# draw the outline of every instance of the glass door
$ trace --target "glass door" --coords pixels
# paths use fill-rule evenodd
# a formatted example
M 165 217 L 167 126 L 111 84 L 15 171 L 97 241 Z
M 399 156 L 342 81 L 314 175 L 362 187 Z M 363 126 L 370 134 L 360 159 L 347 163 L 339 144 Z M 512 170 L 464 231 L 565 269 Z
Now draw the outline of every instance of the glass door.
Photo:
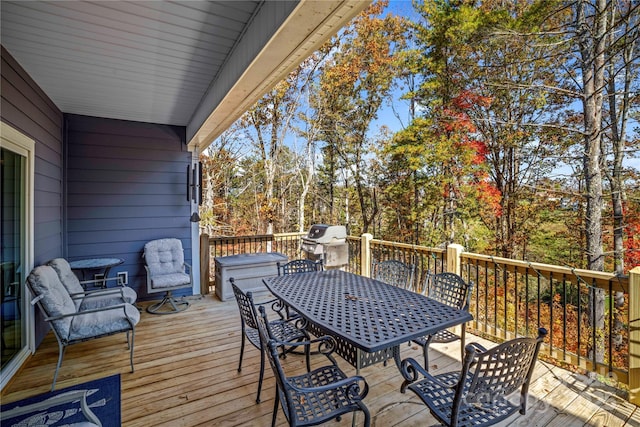
M 23 284 L 25 280 L 25 249 L 26 241 L 25 237 L 26 201 L 26 157 L 3 147 L 0 154 L 1 166 L 2 187 L 0 196 L 1 212 L 0 230 L 1 248 L 0 273 L 1 286 L 0 291 L 1 306 L 0 310 L 1 324 L 1 367 L 2 371 L 26 346 L 26 328 L 25 321 Z
M 33 320 L 33 309 L 28 301 L 25 284 L 25 279 L 33 266 L 34 254 L 33 248 L 34 210 L 35 141 L 4 122 L 0 121 L 0 293 L 0 344 L 1 348 L 0 389 L 4 388 L 28 358 L 34 347 Z

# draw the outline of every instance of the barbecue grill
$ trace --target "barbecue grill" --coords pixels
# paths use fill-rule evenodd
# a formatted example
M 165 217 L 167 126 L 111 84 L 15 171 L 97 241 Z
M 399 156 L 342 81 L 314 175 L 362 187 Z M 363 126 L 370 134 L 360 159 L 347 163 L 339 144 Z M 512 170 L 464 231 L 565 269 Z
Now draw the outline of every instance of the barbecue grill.
M 302 237 L 301 248 L 308 259 L 317 260 L 322 260 L 324 267 L 341 267 L 348 264 L 348 245 L 346 241 L 347 234 L 345 226 L 337 225 L 316 224 L 311 226 L 307 236 Z

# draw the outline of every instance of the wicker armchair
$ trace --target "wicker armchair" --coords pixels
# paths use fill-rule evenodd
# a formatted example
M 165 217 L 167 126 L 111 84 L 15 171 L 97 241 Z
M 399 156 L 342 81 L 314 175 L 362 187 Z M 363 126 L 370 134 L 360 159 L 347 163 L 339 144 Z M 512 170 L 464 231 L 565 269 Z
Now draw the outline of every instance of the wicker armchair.
M 372 263 L 371 278 L 381 281 L 394 286 L 409 290 L 414 290 L 413 283 L 413 278 L 414 266 L 410 264 L 406 264 L 400 261 L 394 260 L 379 261 L 381 262 L 375 261 Z
M 364 412 L 364 426 L 368 427 L 370 423 L 370 414 L 368 409 L 362 401 L 368 393 L 368 385 L 365 379 L 360 376 L 347 377 L 345 373 L 339 368 L 332 354 L 337 346 L 333 338 L 326 336 L 304 342 L 293 343 L 285 342 L 275 339 L 275 334 L 271 327 L 272 323 L 268 321 L 264 306 L 259 306 L 258 326 L 263 349 L 267 355 L 276 379 L 276 392 L 272 420 L 272 427 L 276 426 L 278 407 L 281 403 L 283 411 L 290 426 L 313 426 L 335 419 L 340 420 L 342 415 L 358 411 Z M 287 376 L 280 361 L 278 348 L 282 346 L 309 346 L 318 344 L 318 352 L 326 357 L 330 363 L 326 365 L 296 376 Z
M 537 338 L 519 338 L 508 341 L 488 350 L 477 344 L 473 343 L 466 346 L 466 352 L 461 372 L 452 372 L 432 376 L 412 358 L 404 359 L 401 366 L 402 374 L 405 380 L 401 388 L 403 394 L 407 387 L 416 394 L 428 407 L 432 415 L 445 425 L 453 427 L 464 426 L 491 426 L 518 412 L 525 415 L 529 384 L 541 344 L 548 331 L 540 327 Z M 417 382 L 419 374 L 424 377 Z M 520 390 L 519 400 L 515 395 Z
M 236 301 L 240 312 L 242 337 L 239 362 L 238 368 L 238 372 L 241 372 L 243 358 L 245 346 L 245 337 L 261 353 L 259 378 L 256 402 L 260 404 L 260 397 L 264 373 L 264 352 L 262 349 L 258 327 L 256 306 L 262 307 L 269 304 L 280 315 L 279 319 L 270 322 L 270 327 L 274 335 L 281 341 L 292 342 L 305 341 L 309 340 L 309 336 L 305 330 L 297 328 L 293 320 L 285 320 L 281 313 L 283 306 L 279 300 L 271 300 L 259 303 L 255 303 L 251 292 L 246 293 L 236 286 L 233 278 L 229 278 L 231 283 Z M 305 352 L 307 369 L 310 370 L 309 347 L 305 346 Z M 286 355 L 288 349 L 282 347 L 282 355 Z
M 307 259 L 294 259 L 282 265 L 279 261 L 277 264 L 278 271 L 278 275 L 285 275 L 310 272 L 322 271 L 322 260 L 315 261 Z
M 473 282 L 466 283 L 459 275 L 452 273 L 445 272 L 433 275 L 427 275 L 425 282 L 425 295 L 442 303 L 463 310 L 468 310 L 472 290 L 473 286 Z M 446 329 L 438 331 L 437 333 L 413 340 L 417 344 L 423 348 L 424 363 L 424 367 L 428 372 L 429 368 L 429 362 L 428 351 L 430 343 L 448 343 L 461 339 L 461 359 L 464 359 L 465 351 L 465 343 L 466 323 L 461 325 L 461 335 L 459 336 Z

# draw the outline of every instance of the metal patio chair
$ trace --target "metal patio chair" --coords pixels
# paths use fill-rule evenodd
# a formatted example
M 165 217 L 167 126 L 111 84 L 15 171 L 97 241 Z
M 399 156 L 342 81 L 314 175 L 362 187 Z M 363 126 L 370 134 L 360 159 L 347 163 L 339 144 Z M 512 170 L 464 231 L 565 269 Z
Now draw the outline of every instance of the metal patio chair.
M 414 266 L 397 260 L 387 260 L 383 261 L 372 261 L 371 278 L 381 281 L 394 286 L 409 290 L 413 290 L 413 278 Z
M 283 264 L 279 262 L 277 264 L 278 271 L 278 275 L 285 275 L 310 272 L 322 271 L 323 267 L 322 264 L 322 260 L 315 261 L 307 259 L 295 259 Z
M 488 426 L 495 424 L 518 412 L 525 415 L 529 384 L 535 365 L 540 346 L 548 331 L 540 327 L 537 338 L 518 338 L 508 341 L 488 350 L 476 343 L 467 344 L 461 372 L 451 372 L 432 376 L 413 359 L 409 358 L 402 361 L 401 372 L 405 380 L 401 387 L 401 392 L 405 392 L 407 387 L 417 395 L 428 407 L 432 415 L 445 425 L 453 427 Z M 424 377 L 418 381 L 419 374 Z M 520 389 L 519 398 L 516 392 Z
M 304 342 L 285 342 L 275 339 L 275 331 L 271 329 L 272 322 L 268 321 L 264 306 L 259 306 L 258 327 L 263 350 L 267 355 L 276 379 L 276 392 L 271 427 L 275 427 L 280 403 L 289 426 L 311 426 L 320 424 L 333 419 L 340 420 L 342 415 L 358 411 L 364 413 L 364 426 L 368 427 L 370 423 L 370 414 L 368 409 L 362 401 L 368 393 L 368 385 L 365 379 L 360 375 L 349 377 L 338 367 L 335 359 L 332 354 L 336 347 L 336 343 L 333 338 L 326 336 Z M 325 356 L 330 363 L 324 366 L 310 370 L 306 373 L 294 376 L 287 376 L 280 361 L 279 348 L 283 346 L 318 345 L 318 353 Z
M 74 301 L 61 282 L 57 274 L 51 266 L 43 265 L 33 269 L 29 275 L 26 282 L 31 293 L 34 297 L 30 304 L 38 305 L 44 316 L 44 320 L 49 323 L 58 342 L 59 350 L 59 356 L 51 389 L 54 390 L 59 369 L 61 366 L 66 346 L 89 340 L 119 333 L 126 333 L 130 356 L 131 372 L 134 372 L 133 358 L 135 327 L 140 319 L 140 313 L 133 305 L 126 303 L 82 310 Z
M 315 261 L 308 259 L 295 259 L 283 264 L 277 261 L 277 270 L 279 276 L 284 275 L 296 274 L 320 271 L 323 270 L 322 260 Z M 298 318 L 301 316 L 297 312 L 293 311 L 288 307 L 284 307 L 287 314 L 287 318 L 293 319 Z
M 262 307 L 269 306 L 280 315 L 279 319 L 270 322 L 270 327 L 273 335 L 281 341 L 291 342 L 306 341 L 310 340 L 307 332 L 297 327 L 294 320 L 286 320 L 282 318 L 281 311 L 283 309 L 281 301 L 275 299 L 259 303 L 254 302 L 252 292 L 244 292 L 234 284 L 234 278 L 229 278 L 231 283 L 236 301 L 239 309 L 241 321 L 241 330 L 242 338 L 238 368 L 238 372 L 242 372 L 241 371 L 246 339 L 261 353 L 260 364 L 260 370 L 257 394 L 256 403 L 260 403 L 260 397 L 264 373 L 264 352 L 261 345 L 258 324 L 256 306 Z M 305 349 L 306 365 L 308 370 L 310 369 L 309 348 L 307 345 Z M 292 349 L 282 347 L 281 352 L 283 356 Z
M 455 273 L 445 272 L 433 275 L 429 273 L 425 280 L 425 287 L 424 294 L 428 297 L 455 308 L 468 311 L 473 286 L 473 282 L 467 282 Z M 461 332 L 460 337 L 446 329 L 441 330 L 434 334 L 412 340 L 423 348 L 424 366 L 427 371 L 429 370 L 429 360 L 428 351 L 431 343 L 449 343 L 457 340 L 461 340 L 461 360 L 464 359 L 465 348 L 466 323 L 461 325 Z

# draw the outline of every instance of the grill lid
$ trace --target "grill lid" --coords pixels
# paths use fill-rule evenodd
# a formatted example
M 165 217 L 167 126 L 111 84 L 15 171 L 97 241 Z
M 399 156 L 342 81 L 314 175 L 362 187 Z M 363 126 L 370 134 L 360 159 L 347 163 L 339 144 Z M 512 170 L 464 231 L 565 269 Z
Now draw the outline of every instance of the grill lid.
M 329 225 L 323 224 L 314 224 L 316 225 L 312 225 L 306 237 L 308 239 L 316 240 L 317 239 L 323 237 L 326 231 L 329 227 Z
M 337 240 L 345 240 L 347 236 L 345 226 L 337 225 L 315 224 L 310 229 L 307 236 L 303 238 L 303 242 L 308 243 L 312 242 L 322 244 L 331 242 Z

